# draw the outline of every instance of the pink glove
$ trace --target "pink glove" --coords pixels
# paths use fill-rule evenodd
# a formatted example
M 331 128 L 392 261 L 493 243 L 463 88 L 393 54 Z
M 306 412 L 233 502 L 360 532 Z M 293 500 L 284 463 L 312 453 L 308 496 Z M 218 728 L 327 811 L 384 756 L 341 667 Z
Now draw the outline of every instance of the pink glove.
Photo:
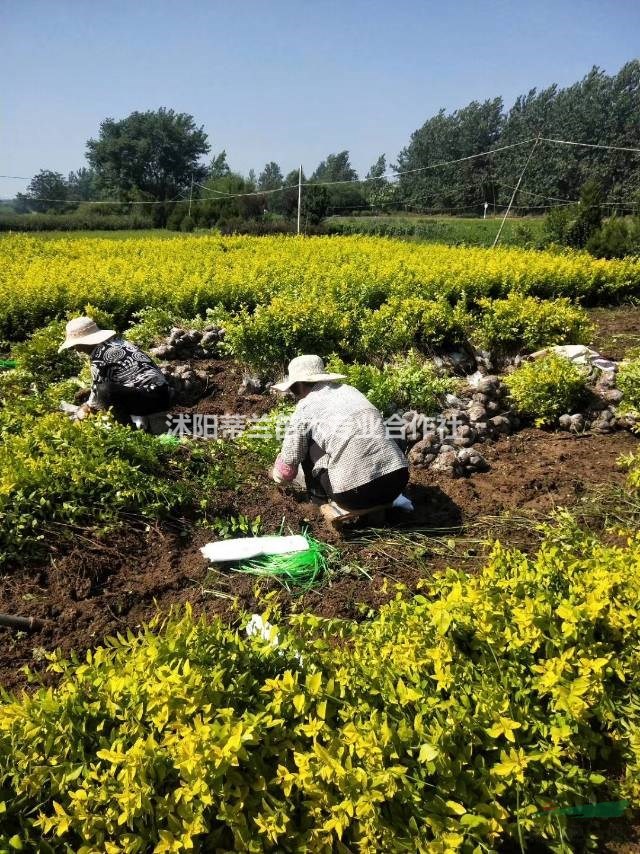
M 277 483 L 290 482 L 297 476 L 297 466 L 293 466 L 286 463 L 281 460 L 279 455 L 275 462 L 272 472 L 272 478 Z

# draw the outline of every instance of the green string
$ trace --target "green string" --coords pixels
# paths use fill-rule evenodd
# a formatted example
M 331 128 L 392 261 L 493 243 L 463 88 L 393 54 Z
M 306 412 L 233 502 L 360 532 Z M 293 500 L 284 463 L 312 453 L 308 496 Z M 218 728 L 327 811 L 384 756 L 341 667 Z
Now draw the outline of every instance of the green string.
M 603 802 L 592 804 L 586 804 L 569 807 L 551 809 L 537 814 L 538 816 L 547 815 L 563 815 L 576 817 L 593 818 L 614 818 L 622 816 L 628 806 L 628 800 L 610 802 Z
M 236 567 L 234 571 L 262 577 L 273 577 L 280 581 L 290 593 L 294 587 L 299 590 L 306 591 L 321 584 L 328 569 L 328 557 L 335 549 L 311 537 L 304 531 L 303 533 L 309 545 L 308 550 L 286 554 L 267 555 L 254 559 Z

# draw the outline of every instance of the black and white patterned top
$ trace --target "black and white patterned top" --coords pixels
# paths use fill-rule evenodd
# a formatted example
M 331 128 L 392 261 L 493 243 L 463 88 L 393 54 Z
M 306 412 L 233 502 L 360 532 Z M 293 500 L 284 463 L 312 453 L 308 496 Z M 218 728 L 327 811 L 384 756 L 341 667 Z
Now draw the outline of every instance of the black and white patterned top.
M 165 376 L 149 356 L 132 343 L 118 338 L 113 338 L 96 346 L 90 357 L 91 363 L 92 385 L 90 403 L 96 393 L 96 385 L 104 383 L 112 383 L 123 387 L 147 390 L 168 384 Z

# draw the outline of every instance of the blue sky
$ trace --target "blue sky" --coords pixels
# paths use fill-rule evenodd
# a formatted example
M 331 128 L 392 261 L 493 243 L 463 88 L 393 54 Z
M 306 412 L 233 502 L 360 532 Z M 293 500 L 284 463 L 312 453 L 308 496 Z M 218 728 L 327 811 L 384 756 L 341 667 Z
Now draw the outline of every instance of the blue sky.
M 275 159 L 286 172 L 301 163 L 309 172 L 329 153 L 349 148 L 354 166 L 362 172 L 384 151 L 392 162 L 413 131 L 442 106 L 449 112 L 471 101 L 502 95 L 509 106 L 518 94 L 556 82 L 564 86 L 582 77 L 594 63 L 611 73 L 640 52 L 640 3 L 635 0 L 483 0 L 388 2 L 380 0 L 270 0 L 128 0 L 0 0 L 0 174 L 31 176 L 43 167 L 66 173 L 85 164 L 84 145 L 104 117 L 122 118 L 130 112 L 164 106 L 191 113 L 207 131 L 214 151 L 226 148 L 231 167 L 245 173 L 252 167 L 259 172 L 267 160 Z M 0 199 L 24 189 L 26 182 L 0 179 Z

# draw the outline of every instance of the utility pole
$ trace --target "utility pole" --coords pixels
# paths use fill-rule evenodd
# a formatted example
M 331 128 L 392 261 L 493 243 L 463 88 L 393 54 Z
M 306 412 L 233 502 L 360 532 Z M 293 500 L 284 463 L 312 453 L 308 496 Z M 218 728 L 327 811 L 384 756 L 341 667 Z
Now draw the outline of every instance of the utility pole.
M 297 219 L 297 234 L 300 235 L 301 213 L 302 184 L 302 165 L 300 165 L 299 170 L 298 200 Z
M 190 218 L 191 214 L 191 204 L 192 200 L 193 182 L 193 175 L 192 173 L 191 180 L 190 189 L 189 202 L 188 215 Z

